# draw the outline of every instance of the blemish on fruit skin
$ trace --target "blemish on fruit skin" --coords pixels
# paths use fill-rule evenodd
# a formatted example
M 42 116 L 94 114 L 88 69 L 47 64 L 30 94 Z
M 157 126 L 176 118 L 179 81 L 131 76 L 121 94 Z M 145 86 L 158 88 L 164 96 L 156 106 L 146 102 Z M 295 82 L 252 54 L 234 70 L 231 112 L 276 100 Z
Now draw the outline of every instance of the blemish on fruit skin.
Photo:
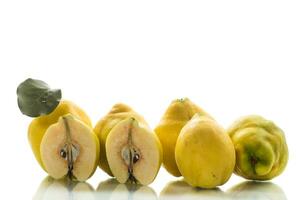
M 258 159 L 256 157 L 252 156 L 250 156 L 250 161 L 252 166 L 254 166 L 258 163 Z
M 213 173 L 211 173 L 213 178 L 217 179 L 217 176 Z

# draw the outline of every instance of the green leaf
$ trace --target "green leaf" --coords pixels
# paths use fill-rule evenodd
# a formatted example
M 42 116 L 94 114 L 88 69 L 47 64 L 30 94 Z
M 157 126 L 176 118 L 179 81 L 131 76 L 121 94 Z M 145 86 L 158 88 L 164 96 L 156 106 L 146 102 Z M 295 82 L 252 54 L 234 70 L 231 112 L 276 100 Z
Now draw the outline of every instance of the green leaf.
M 36 117 L 49 114 L 50 113 L 57 107 L 61 99 L 61 90 L 59 89 L 51 89 L 48 84 L 40 80 L 33 79 L 29 78 L 20 84 L 17 89 L 18 103 L 19 108 L 21 112 L 25 115 L 32 117 Z

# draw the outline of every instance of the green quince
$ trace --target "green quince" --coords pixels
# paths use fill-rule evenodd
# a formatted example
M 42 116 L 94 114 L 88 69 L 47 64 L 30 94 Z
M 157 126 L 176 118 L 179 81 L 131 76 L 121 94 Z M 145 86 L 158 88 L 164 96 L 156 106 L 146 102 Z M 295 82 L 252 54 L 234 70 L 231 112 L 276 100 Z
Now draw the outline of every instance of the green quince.
M 236 153 L 236 160 L 235 173 L 238 175 L 251 180 L 269 180 L 281 174 L 284 170 L 288 161 L 288 149 L 284 133 L 275 123 L 256 115 L 250 115 L 238 119 L 227 131 L 233 142 Z

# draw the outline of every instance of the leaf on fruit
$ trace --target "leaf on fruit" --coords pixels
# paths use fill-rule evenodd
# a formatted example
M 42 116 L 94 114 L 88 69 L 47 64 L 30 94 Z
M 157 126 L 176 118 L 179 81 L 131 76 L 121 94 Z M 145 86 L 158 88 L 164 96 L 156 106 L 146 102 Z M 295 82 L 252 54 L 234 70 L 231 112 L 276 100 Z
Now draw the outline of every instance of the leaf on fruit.
M 57 107 L 61 99 L 61 90 L 59 89 L 51 89 L 48 84 L 43 81 L 34 79 L 28 78 L 18 86 L 17 91 L 18 101 L 18 105 L 20 110 L 23 114 L 28 116 L 31 117 L 36 117 L 49 114 L 50 113 Z

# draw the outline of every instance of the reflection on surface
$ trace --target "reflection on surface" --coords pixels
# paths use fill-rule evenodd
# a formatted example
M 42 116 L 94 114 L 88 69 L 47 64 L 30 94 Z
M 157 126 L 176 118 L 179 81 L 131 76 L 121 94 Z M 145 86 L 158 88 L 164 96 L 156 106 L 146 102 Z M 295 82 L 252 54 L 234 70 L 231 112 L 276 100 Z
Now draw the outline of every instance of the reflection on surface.
M 55 199 L 64 200 L 75 200 L 79 199 L 90 200 L 100 199 L 111 200 L 146 200 L 158 200 L 157 196 L 153 189 L 147 186 L 138 185 L 134 184 L 121 184 L 116 181 L 117 180 L 112 178 L 107 180 L 100 183 L 96 191 L 86 182 L 72 182 L 67 179 L 59 180 L 55 180 L 50 177 L 46 177 L 41 183 L 35 194 L 33 198 L 35 200 L 57 200 Z
M 245 200 L 243 199 L 269 200 L 287 200 L 287 199 L 283 190 L 277 185 L 273 183 L 269 182 L 260 182 L 250 181 L 246 181 L 244 182 L 239 184 L 233 187 L 229 190 L 229 193 L 232 199 L 240 200 L 241 199 Z
M 54 179 L 50 177 L 46 177 L 41 183 L 36 193 L 33 198 L 33 200 L 53 200 L 57 199 L 62 200 L 76 200 L 78 199 L 93 200 L 95 199 L 94 192 L 93 188 L 87 183 L 85 182 L 71 182 L 66 179 L 62 180 L 54 180 Z
M 35 200 L 75 200 L 79 199 L 92 200 L 98 199 L 113 200 L 157 200 L 158 198 L 155 192 L 151 187 L 132 184 L 119 184 L 116 179 L 112 178 L 99 183 L 96 192 L 87 182 L 71 182 L 66 179 L 62 180 L 55 180 L 50 177 L 46 177 L 41 183 L 33 198 Z M 269 182 L 265 182 L 245 181 L 229 189 L 228 191 L 224 192 L 218 188 L 209 190 L 205 189 L 195 188 L 190 186 L 182 180 L 169 182 L 160 193 L 159 200 L 171 200 L 175 199 L 184 200 L 188 199 L 215 200 L 223 199 L 242 200 L 240 199 L 247 200 L 253 199 L 258 200 L 287 200 L 284 191 L 276 184 Z
M 203 200 L 207 199 L 214 200 L 224 199 L 231 200 L 254 200 L 252 199 L 259 200 L 287 200 L 287 199 L 282 189 L 277 185 L 273 183 L 269 182 L 262 182 L 246 181 L 239 184 L 233 187 L 226 192 L 224 192 L 218 188 L 210 190 L 205 189 L 195 188 L 190 186 L 182 180 L 178 181 L 173 181 L 168 183 L 160 193 L 160 200 L 168 200 L 177 199 L 181 200 L 190 199 L 199 199 Z
M 100 183 L 96 191 L 96 199 L 100 199 L 119 200 L 149 200 L 156 200 L 158 199 L 156 194 L 153 189 L 147 186 L 138 185 L 132 184 L 121 184 L 116 181 L 116 179 L 112 178 L 107 180 Z
M 196 199 L 194 200 L 199 199 L 203 200 L 208 199 L 213 200 L 226 199 L 227 194 L 218 188 L 207 190 L 209 189 L 205 189 L 195 188 L 190 186 L 182 180 L 178 180 L 180 181 L 173 181 L 168 183 L 161 192 L 160 195 L 160 200 L 177 199 Z

